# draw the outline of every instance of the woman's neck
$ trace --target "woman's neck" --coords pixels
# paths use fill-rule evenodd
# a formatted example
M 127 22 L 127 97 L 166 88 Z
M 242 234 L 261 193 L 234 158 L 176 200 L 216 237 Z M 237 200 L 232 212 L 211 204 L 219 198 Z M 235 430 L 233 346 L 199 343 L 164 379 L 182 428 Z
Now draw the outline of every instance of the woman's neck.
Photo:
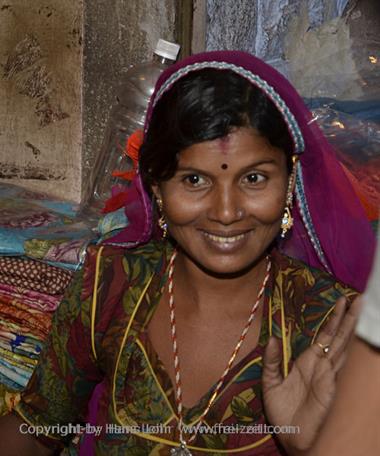
M 216 276 L 204 270 L 187 256 L 184 252 L 179 251 L 175 260 L 174 281 L 174 291 L 177 303 L 181 303 L 186 307 L 185 312 L 201 314 L 215 314 L 217 312 L 227 315 L 231 314 L 236 316 L 240 310 L 245 314 L 247 307 L 247 303 L 251 303 L 257 295 L 261 287 L 266 274 L 267 260 L 265 256 L 242 273 L 231 276 Z

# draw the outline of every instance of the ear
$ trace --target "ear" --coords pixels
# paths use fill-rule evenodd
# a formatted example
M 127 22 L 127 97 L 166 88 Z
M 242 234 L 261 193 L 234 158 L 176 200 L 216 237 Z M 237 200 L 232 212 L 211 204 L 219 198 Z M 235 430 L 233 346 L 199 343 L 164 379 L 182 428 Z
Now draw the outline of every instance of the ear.
M 155 184 L 151 186 L 152 191 L 156 199 L 162 199 L 161 192 L 160 188 L 158 184 Z

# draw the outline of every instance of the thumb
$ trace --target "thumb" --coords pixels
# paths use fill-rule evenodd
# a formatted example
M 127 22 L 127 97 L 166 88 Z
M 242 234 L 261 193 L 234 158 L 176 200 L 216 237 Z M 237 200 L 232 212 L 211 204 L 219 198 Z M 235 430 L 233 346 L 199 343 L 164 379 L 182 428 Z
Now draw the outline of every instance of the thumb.
M 281 353 L 278 341 L 275 337 L 271 336 L 264 352 L 263 374 L 262 376 L 263 388 L 264 392 L 268 390 L 281 384 L 283 380 L 281 369 L 281 362 L 282 360 Z

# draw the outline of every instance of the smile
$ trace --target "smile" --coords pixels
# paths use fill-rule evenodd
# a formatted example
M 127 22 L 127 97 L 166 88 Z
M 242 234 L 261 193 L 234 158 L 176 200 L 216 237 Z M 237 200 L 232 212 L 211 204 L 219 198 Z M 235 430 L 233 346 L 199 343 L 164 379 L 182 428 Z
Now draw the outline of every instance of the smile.
M 246 233 L 233 236 L 219 236 L 204 232 L 205 236 L 212 240 L 212 241 L 217 242 L 223 244 L 232 244 L 241 240 L 245 237 Z

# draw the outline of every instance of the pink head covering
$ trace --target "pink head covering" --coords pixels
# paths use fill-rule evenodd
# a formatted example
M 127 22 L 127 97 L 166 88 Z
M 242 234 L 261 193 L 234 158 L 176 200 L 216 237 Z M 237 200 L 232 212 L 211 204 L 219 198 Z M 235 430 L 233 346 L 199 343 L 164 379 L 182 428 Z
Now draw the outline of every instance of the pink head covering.
M 284 241 L 280 241 L 280 247 L 286 254 L 302 260 L 311 266 L 326 270 L 343 282 L 363 291 L 371 268 L 375 242 L 375 238 L 364 211 L 332 148 L 325 138 L 303 101 L 291 84 L 277 71 L 259 59 L 247 53 L 239 51 L 212 51 L 191 56 L 173 65 L 161 74 L 149 104 L 145 126 L 145 134 L 149 127 L 150 120 L 155 107 L 164 93 L 170 90 L 177 81 L 191 72 L 200 71 L 206 68 L 232 71 L 243 77 L 262 90 L 274 103 L 282 114 L 294 143 L 294 153 L 299 154 L 295 194 L 296 203 L 292 213 L 295 222 L 291 233 Z M 130 225 L 114 237 L 108 239 L 105 243 L 130 247 L 147 242 L 151 238 L 153 228 L 152 205 L 138 175 L 132 183 L 131 192 L 135 193 L 134 201 L 126 205 L 125 211 Z

